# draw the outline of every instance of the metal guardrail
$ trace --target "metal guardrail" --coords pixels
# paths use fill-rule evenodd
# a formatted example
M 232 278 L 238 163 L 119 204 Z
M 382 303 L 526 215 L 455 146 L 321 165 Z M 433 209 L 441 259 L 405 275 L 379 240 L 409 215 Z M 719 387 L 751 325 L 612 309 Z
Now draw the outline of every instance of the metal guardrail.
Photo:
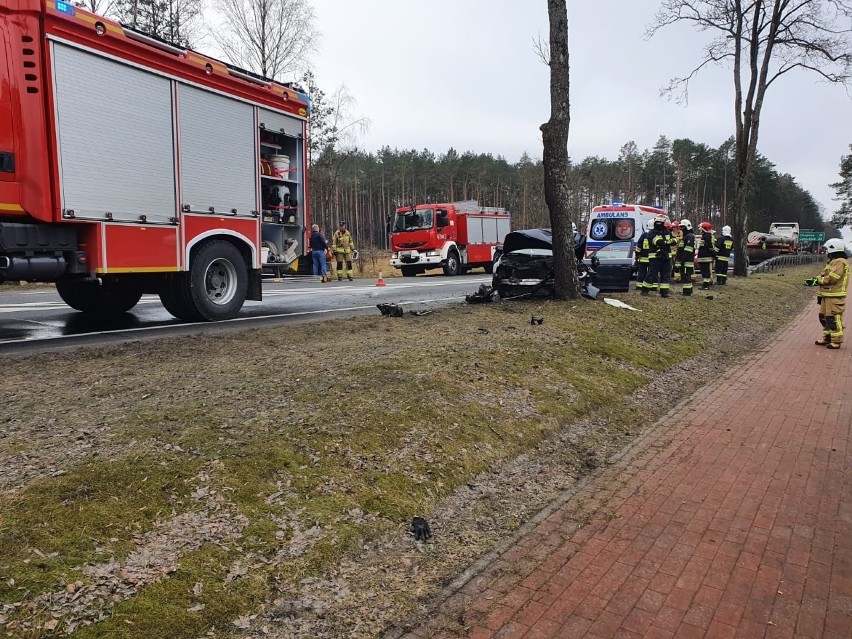
M 748 267 L 748 272 L 752 273 L 767 272 L 793 266 L 805 264 L 821 263 L 827 260 L 826 256 L 806 253 L 800 254 L 792 254 L 775 256 L 756 265 Z

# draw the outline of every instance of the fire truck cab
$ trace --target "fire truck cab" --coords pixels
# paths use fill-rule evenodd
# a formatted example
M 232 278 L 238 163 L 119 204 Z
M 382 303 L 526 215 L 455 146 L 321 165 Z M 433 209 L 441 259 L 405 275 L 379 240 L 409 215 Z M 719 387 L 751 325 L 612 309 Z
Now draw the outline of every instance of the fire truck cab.
M 54 281 L 63 300 L 77 310 L 103 315 L 131 310 L 143 293 L 158 293 L 167 310 L 181 319 L 210 321 L 235 317 L 246 299 L 261 300 L 261 271 L 266 265 L 291 266 L 304 252 L 308 219 L 305 150 L 308 97 L 292 86 L 280 84 L 141 33 L 60 0 L 3 0 L 0 4 L 0 280 Z

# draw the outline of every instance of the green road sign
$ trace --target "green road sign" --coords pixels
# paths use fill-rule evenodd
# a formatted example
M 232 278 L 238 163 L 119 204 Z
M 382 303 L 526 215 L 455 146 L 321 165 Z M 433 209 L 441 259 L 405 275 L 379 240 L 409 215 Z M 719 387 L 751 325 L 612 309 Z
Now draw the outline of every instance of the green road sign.
M 824 242 L 825 238 L 825 232 L 804 231 L 800 231 L 799 236 L 799 243 Z

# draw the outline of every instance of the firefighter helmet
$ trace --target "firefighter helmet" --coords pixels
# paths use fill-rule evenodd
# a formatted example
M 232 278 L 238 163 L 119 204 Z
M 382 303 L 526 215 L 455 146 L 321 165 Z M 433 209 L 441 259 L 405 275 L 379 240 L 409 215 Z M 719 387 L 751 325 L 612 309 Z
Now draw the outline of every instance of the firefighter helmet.
M 731 234 L 731 227 L 727 225 L 722 227 L 722 234 L 728 236 L 732 235 Z
M 699 227 L 702 231 L 707 232 L 712 232 L 713 229 L 711 223 L 707 221 L 704 221 L 699 224 Z
M 687 219 L 682 219 L 680 222 L 680 226 L 685 229 L 685 230 L 690 231 L 692 230 L 692 226 L 691 222 Z
M 841 239 L 833 238 L 825 242 L 823 246 L 828 254 L 837 253 L 845 253 L 845 247 Z
M 645 232 L 649 232 L 653 230 L 654 222 L 654 220 L 649 218 L 645 222 L 644 227 Z

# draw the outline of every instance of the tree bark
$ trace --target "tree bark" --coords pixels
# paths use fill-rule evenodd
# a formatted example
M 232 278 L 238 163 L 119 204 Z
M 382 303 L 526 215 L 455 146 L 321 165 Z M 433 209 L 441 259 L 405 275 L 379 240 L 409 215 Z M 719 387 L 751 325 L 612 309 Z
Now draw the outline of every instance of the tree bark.
M 551 223 L 554 264 L 555 295 L 557 299 L 578 299 L 580 292 L 568 206 L 569 199 L 567 186 L 569 160 L 567 146 L 570 122 L 568 28 L 566 0 L 548 0 L 550 60 L 550 79 L 551 114 L 549 121 L 542 125 L 544 181 L 545 200 L 548 208 Z

